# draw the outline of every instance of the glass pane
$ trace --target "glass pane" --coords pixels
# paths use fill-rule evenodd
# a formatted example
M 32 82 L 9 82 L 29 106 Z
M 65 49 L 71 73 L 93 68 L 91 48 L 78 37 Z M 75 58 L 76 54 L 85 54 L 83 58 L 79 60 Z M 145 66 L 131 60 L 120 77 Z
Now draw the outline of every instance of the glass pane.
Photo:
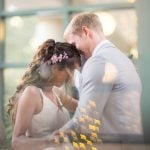
M 138 58 L 137 43 L 137 18 L 135 10 L 122 10 L 118 11 L 119 10 L 115 11 L 101 12 L 96 12 L 99 16 L 102 23 L 103 29 L 105 34 L 107 38 L 111 41 L 119 48 L 130 57 L 137 59 Z M 75 14 L 74 14 L 70 17 L 72 18 Z
M 15 91 L 16 87 L 19 82 L 19 81 L 23 74 L 25 70 L 24 68 L 20 69 L 16 69 L 12 68 L 13 69 L 5 69 L 4 72 L 4 76 L 5 92 L 5 102 L 7 105 L 8 100 L 12 95 Z
M 53 7 L 59 7 L 63 5 L 63 1 L 65 0 L 43 0 L 45 1 L 39 0 L 13 0 L 9 1 L 11 0 L 6 0 L 5 3 L 5 9 L 8 11 L 12 11 L 26 9 L 40 8 Z
M 108 39 L 114 43 L 119 48 L 130 57 L 130 56 L 135 50 L 133 58 L 137 58 L 138 57 L 137 50 L 137 18 L 135 10 L 124 10 L 120 11 L 116 11 L 102 12 L 97 12 L 100 17 L 101 21 L 103 26 L 104 32 Z
M 39 45 L 44 41 L 49 38 L 52 38 L 56 40 L 62 40 L 63 22 L 61 17 L 60 16 L 56 16 L 52 15 L 54 16 L 45 16 L 33 17 L 35 16 L 29 17 L 20 17 L 18 16 L 7 19 L 6 20 L 6 45 L 5 49 L 6 48 L 5 52 L 6 52 L 5 56 L 6 56 L 5 60 L 7 63 L 11 63 L 24 62 L 24 63 L 29 62 L 32 57 L 34 52 Z
M 25 70 L 26 69 L 5 69 L 4 72 L 4 85 L 5 83 L 4 89 L 5 93 L 4 97 L 5 103 L 5 113 L 7 114 L 8 106 L 7 108 L 9 98 L 13 95 L 16 89 L 16 87 L 20 78 L 21 78 Z M 10 125 L 10 122 L 8 117 L 9 116 L 5 115 L 6 119 L 5 117 L 5 126 L 7 138 L 9 141 L 10 142 L 11 142 L 12 132 L 12 125 Z
M 78 4 L 104 4 L 115 3 L 119 3 L 126 2 L 133 3 L 137 0 L 71 0 L 71 4 L 75 5 Z

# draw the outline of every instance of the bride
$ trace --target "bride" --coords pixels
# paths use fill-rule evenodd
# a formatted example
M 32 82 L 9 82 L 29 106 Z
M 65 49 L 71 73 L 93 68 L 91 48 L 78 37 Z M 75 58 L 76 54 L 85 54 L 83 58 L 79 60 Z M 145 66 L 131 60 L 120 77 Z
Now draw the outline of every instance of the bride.
M 60 90 L 60 86 L 69 82 L 73 75 L 74 69 L 80 66 L 80 56 L 77 50 L 73 45 L 66 43 L 60 42 L 56 42 L 51 39 L 47 39 L 38 49 L 35 54 L 32 61 L 29 66 L 26 70 L 21 80 L 20 84 L 16 87 L 16 91 L 13 95 L 9 100 L 8 108 L 8 112 L 13 124 L 12 145 L 13 150 L 40 150 L 50 146 L 50 143 L 48 139 L 48 135 L 62 127 L 70 118 L 68 110 L 74 112 L 77 106 L 77 101 Z

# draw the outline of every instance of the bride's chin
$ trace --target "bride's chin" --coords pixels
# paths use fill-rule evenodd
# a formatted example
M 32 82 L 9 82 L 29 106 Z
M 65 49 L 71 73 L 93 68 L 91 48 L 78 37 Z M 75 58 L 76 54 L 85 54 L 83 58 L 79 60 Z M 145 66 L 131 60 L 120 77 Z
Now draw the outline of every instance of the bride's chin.
M 60 87 L 64 84 L 58 83 L 54 85 L 57 87 Z

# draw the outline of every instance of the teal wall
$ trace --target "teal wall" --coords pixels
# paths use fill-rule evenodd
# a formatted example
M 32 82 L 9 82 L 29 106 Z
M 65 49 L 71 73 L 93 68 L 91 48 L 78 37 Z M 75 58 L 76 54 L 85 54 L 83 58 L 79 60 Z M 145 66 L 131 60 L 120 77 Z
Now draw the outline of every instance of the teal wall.
M 138 24 L 138 49 L 140 54 L 138 62 L 140 74 L 143 86 L 142 105 L 141 103 L 142 110 L 142 114 L 144 131 L 144 135 L 145 141 L 150 142 L 150 0 L 137 0 L 136 4 L 137 8 Z
M 4 124 L 3 125 L 4 120 L 3 115 L 4 117 L 3 112 L 4 112 L 3 110 L 4 106 L 3 108 L 4 89 L 4 83 L 3 72 L 3 68 L 0 68 L 0 142 L 1 144 L 4 143 L 5 139 Z M 4 22 L 3 18 L 0 18 L 0 64 L 3 63 L 4 59 L 4 34 L 1 33 L 4 33 L 5 29 L 4 28 Z M 3 10 L 4 6 L 4 1 L 2 0 L 0 0 L 0 13 Z

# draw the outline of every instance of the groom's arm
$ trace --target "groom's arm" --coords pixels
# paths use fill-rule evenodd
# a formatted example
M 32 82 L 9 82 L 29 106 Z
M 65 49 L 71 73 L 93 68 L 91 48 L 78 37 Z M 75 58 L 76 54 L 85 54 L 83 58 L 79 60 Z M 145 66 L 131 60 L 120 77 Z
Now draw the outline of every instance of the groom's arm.
M 84 114 L 90 117 L 93 117 L 93 113 L 95 112 L 97 114 L 96 119 L 100 119 L 100 115 L 101 116 L 105 105 L 112 90 L 113 85 L 115 81 L 117 74 L 117 72 L 115 66 L 112 64 L 98 57 L 97 57 L 90 59 L 85 65 L 82 74 L 82 78 L 80 96 L 79 102 L 74 116 L 65 126 L 60 129 L 60 131 L 65 131 L 67 130 L 76 128 L 81 129 L 82 123 L 79 121 L 77 121 L 75 124 L 75 120 L 79 120 L 80 120 L 81 116 L 82 118 Z M 79 131 L 82 132 L 82 131 L 83 130 Z

